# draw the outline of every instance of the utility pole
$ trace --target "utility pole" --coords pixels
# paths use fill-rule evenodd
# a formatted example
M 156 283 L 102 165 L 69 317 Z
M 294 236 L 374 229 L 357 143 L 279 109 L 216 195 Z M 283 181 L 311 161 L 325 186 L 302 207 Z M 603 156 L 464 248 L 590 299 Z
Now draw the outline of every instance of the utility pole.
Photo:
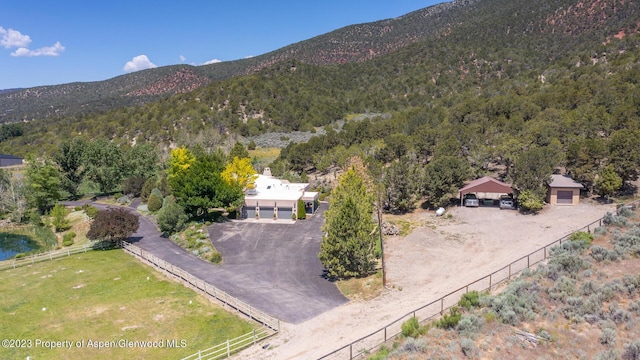
M 380 191 L 378 191 L 378 195 L 377 204 L 376 208 L 377 208 L 378 223 L 379 233 L 379 238 L 381 250 L 381 258 L 382 278 L 382 283 L 383 287 L 386 287 L 386 276 L 385 265 L 384 246 L 382 230 L 381 204 Z

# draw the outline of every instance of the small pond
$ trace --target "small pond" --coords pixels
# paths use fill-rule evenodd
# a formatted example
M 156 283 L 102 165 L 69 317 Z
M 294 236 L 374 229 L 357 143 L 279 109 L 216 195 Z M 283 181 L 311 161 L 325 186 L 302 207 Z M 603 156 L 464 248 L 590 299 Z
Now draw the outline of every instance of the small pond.
M 9 259 L 13 258 L 16 254 L 29 252 L 29 251 L 38 249 L 41 247 L 34 239 L 27 235 L 6 233 L 4 232 L 0 232 L 0 261 Z

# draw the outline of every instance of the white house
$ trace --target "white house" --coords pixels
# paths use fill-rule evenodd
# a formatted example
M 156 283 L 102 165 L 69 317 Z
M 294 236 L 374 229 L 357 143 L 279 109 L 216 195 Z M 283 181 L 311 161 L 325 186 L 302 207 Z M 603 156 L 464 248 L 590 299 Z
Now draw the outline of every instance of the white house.
M 297 212 L 298 200 L 303 199 L 307 213 L 315 213 L 317 208 L 318 196 L 318 192 L 307 192 L 309 183 L 291 183 L 286 180 L 278 179 L 270 175 L 270 171 L 267 167 L 263 174 L 258 176 L 254 183 L 254 188 L 246 191 L 245 196 L 244 205 L 242 209 L 242 217 L 246 219 L 292 219 Z

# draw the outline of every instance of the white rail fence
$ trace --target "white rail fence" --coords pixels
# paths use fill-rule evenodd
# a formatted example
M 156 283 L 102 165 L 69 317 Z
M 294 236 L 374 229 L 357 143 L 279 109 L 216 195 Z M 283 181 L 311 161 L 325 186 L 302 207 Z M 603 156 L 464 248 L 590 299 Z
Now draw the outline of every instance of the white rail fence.
M 19 258 L 14 258 L 2 261 L 0 261 L 0 271 L 27 265 L 31 265 L 43 261 L 51 261 L 55 259 L 69 256 L 74 254 L 85 253 L 90 250 L 93 250 L 94 243 L 87 243 L 85 244 L 66 247 L 56 250 L 52 250 L 48 252 L 40 253 L 35 254 Z

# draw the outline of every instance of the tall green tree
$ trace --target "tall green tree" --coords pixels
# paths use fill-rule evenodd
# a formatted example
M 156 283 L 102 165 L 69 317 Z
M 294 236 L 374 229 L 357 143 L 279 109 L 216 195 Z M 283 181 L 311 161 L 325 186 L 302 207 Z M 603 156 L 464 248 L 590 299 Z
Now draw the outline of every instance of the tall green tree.
M 61 197 L 62 184 L 61 175 L 58 169 L 50 159 L 45 157 L 44 159 L 38 159 L 32 158 L 28 159 L 28 165 L 26 169 L 26 182 L 25 191 L 29 205 L 38 209 L 42 215 L 57 202 Z
M 151 143 L 142 143 L 134 146 L 123 153 L 123 158 L 126 176 L 147 179 L 155 176 L 158 170 L 159 160 L 158 152 Z
M 208 209 L 217 207 L 234 208 L 239 207 L 243 200 L 242 188 L 238 185 L 229 184 L 223 180 L 221 173 L 224 168 L 224 161 L 218 153 L 209 154 L 201 153 L 191 162 L 191 156 L 183 156 L 186 152 L 178 151 L 175 160 L 173 151 L 168 172 L 168 183 L 179 204 L 183 206 L 186 212 L 192 216 L 205 215 Z M 180 162 L 179 158 L 189 159 L 185 162 Z
M 395 213 L 404 213 L 409 212 L 415 209 L 416 202 L 419 188 L 421 182 L 416 168 L 406 157 L 402 157 L 398 161 L 393 163 L 385 169 L 383 178 L 384 190 L 385 188 L 383 208 L 386 212 Z
M 248 151 L 241 142 L 236 142 L 230 151 L 229 156 L 230 159 L 234 159 L 232 158 L 237 157 L 240 159 L 246 158 L 250 158 L 250 155 Z
M 573 179 L 583 184 L 592 193 L 596 177 L 607 154 L 606 146 L 603 140 L 598 138 L 593 139 L 580 139 L 571 143 L 567 146 L 566 161 L 566 166 Z
M 614 166 L 610 164 L 601 171 L 595 184 L 595 188 L 597 193 L 603 197 L 607 198 L 613 194 L 622 187 L 623 183 L 623 178 L 616 174 Z
M 609 153 L 609 164 L 612 164 L 616 173 L 625 181 L 634 181 L 638 178 L 640 166 L 640 130 L 633 131 L 627 129 L 623 129 L 617 131 L 611 135 L 608 145 Z
M 86 177 L 98 185 L 101 193 L 107 193 L 113 190 L 120 184 L 126 173 L 126 168 L 121 149 L 116 144 L 105 139 L 100 139 L 88 143 L 83 158 L 83 162 L 86 169 Z
M 54 161 L 58 164 L 62 174 L 62 183 L 63 187 L 72 197 L 76 197 L 78 194 L 78 188 L 84 178 L 85 172 L 85 168 L 83 160 L 84 154 L 88 144 L 81 137 L 75 137 L 70 139 L 66 139 L 61 142 L 53 157 Z
M 368 192 L 362 178 L 352 167 L 347 172 L 342 175 L 338 184 L 332 193 L 330 209 L 325 212 L 325 218 L 323 228 L 324 235 L 320 247 L 319 258 L 331 276 L 343 278 L 370 274 L 375 268 L 375 253 L 377 237 L 375 230 L 376 225 L 373 219 L 374 203 L 373 193 Z
M 468 162 L 457 157 L 451 156 L 441 156 L 433 160 L 425 167 L 423 185 L 423 191 L 427 198 L 427 202 L 433 206 L 441 206 L 446 204 L 449 200 L 457 191 L 463 183 L 469 177 L 470 169 Z
M 511 173 L 512 184 L 521 191 L 528 190 L 534 195 L 541 199 L 545 197 L 546 191 L 546 186 L 551 177 L 556 166 L 560 165 L 562 155 L 556 147 L 548 146 L 543 147 L 533 147 L 522 152 L 517 158 Z

